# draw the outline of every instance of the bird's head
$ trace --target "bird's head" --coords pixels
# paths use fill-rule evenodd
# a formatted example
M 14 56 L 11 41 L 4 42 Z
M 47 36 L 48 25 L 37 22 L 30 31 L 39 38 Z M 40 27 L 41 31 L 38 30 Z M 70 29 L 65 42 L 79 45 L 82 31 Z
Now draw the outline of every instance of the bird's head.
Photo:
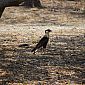
M 53 31 L 49 29 L 48 29 L 44 31 L 46 32 L 44 33 L 48 33 Z
M 49 33 L 53 31 L 49 29 L 48 29 L 46 30 L 45 31 L 45 36 L 48 37 L 49 37 Z

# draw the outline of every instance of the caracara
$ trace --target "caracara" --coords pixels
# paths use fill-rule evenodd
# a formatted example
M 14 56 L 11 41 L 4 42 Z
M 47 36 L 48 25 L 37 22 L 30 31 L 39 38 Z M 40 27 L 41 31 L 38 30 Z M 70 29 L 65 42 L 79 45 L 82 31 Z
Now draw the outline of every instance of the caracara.
M 35 55 L 35 51 L 40 48 L 43 48 L 43 50 L 46 49 L 47 44 L 49 40 L 49 32 L 51 32 L 50 28 L 49 30 L 48 28 L 46 31 L 45 29 L 45 34 L 38 43 L 35 47 L 36 48 L 33 48 L 31 52 L 34 52 Z

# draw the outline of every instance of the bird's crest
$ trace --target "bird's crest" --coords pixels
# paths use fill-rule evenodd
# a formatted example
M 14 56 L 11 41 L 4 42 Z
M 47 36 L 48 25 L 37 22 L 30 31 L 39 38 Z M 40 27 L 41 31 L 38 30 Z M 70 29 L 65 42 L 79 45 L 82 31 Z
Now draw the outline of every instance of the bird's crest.
M 48 29 L 44 31 L 46 32 L 44 33 L 48 32 L 52 32 L 52 30 Z

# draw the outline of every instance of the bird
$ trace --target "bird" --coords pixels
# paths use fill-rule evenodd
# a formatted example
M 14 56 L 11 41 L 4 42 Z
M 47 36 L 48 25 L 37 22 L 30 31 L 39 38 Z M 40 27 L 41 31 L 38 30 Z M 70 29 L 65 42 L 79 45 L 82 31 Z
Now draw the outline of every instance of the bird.
M 31 52 L 34 52 L 35 55 L 35 51 L 40 48 L 43 48 L 43 52 L 46 48 L 47 44 L 49 40 L 49 33 L 53 31 L 49 29 L 47 29 L 46 31 L 45 29 L 45 34 L 38 43 L 32 50 Z

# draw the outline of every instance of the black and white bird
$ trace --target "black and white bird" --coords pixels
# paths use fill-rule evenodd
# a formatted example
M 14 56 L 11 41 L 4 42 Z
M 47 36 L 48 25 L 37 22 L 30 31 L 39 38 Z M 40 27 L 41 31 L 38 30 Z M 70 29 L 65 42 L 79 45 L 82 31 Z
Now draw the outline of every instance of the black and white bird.
M 49 33 L 53 31 L 49 29 L 47 29 L 46 31 L 45 29 L 45 34 L 38 43 L 35 47 L 36 48 L 33 48 L 31 52 L 34 52 L 35 55 L 35 51 L 40 48 L 43 48 L 43 50 L 46 49 L 47 44 L 49 40 Z

